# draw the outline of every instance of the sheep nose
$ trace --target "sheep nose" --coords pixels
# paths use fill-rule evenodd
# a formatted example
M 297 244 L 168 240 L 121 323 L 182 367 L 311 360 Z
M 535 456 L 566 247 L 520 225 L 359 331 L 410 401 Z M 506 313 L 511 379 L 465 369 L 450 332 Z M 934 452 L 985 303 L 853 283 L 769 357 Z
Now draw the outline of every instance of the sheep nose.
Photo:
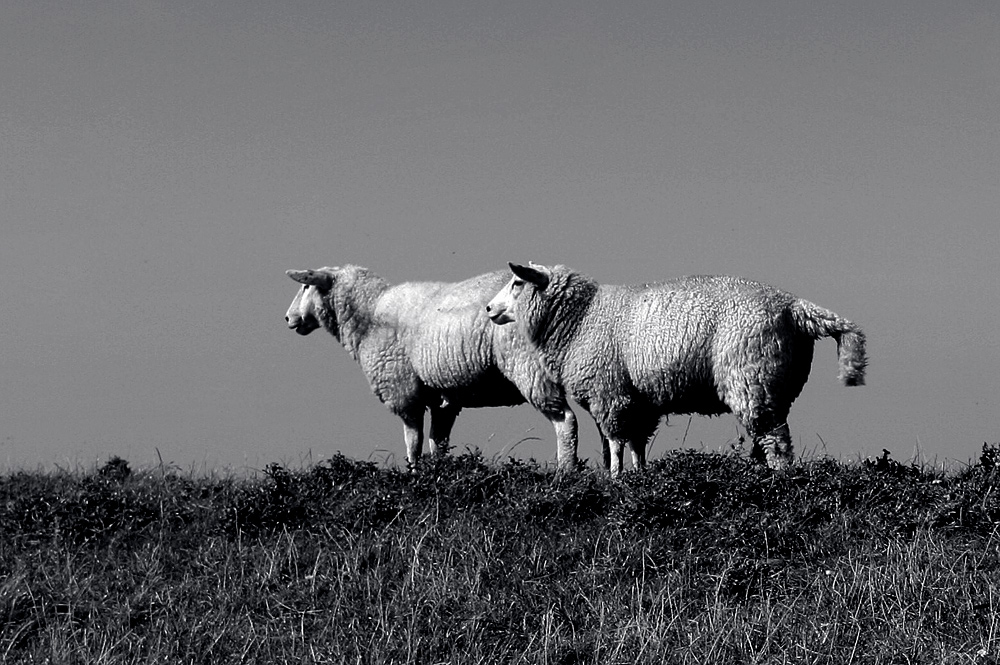
M 491 313 L 492 312 L 492 308 L 491 305 L 487 304 L 485 309 L 487 313 Z

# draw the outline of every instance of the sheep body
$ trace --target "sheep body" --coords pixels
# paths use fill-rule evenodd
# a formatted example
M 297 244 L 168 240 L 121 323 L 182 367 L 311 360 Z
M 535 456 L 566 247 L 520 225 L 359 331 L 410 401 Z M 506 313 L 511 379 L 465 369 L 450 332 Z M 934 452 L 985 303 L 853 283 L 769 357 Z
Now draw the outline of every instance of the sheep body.
M 551 377 L 565 388 L 567 394 L 590 412 L 611 452 L 607 463 L 614 474 L 620 470 L 622 450 L 629 445 L 635 466 L 644 465 L 645 446 L 663 415 L 685 413 L 712 415 L 733 412 L 753 439 L 755 459 L 765 458 L 771 467 L 781 467 L 792 460 L 792 447 L 786 420 L 790 408 L 809 376 L 815 338 L 831 336 L 838 340 L 841 380 L 847 385 L 862 385 L 866 364 L 864 334 L 856 325 L 825 309 L 770 286 L 733 276 L 693 276 L 655 284 L 623 286 L 602 285 L 563 266 L 511 266 L 514 276 L 486 307 L 495 324 L 515 322 L 521 334 L 534 345 Z
M 374 394 L 404 422 L 404 439 L 409 463 L 414 463 L 422 450 L 424 413 L 431 410 L 429 446 L 433 452 L 448 443 L 454 421 L 462 408 L 512 406 L 528 402 L 546 416 L 555 427 L 560 465 L 572 467 L 576 459 L 576 421 L 561 387 L 550 379 L 525 341 L 513 331 L 492 326 L 484 310 L 485 303 L 506 282 L 508 274 L 502 270 L 455 283 L 433 282 L 407 282 L 393 286 L 366 268 L 350 266 L 286 272 L 302 285 L 285 316 L 288 326 L 303 336 L 322 326 L 337 339 L 359 363 Z

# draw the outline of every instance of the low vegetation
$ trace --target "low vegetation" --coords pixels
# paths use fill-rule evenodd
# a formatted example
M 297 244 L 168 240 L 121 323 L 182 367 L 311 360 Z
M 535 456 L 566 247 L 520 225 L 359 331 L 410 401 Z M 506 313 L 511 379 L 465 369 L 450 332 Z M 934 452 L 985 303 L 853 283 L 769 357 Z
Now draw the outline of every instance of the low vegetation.
M 306 469 L 272 465 L 256 478 L 197 476 L 165 468 L 134 471 L 118 457 L 90 472 L 12 472 L 0 478 L 0 661 L 7 663 L 715 663 L 999 663 L 1000 647 L 1000 445 L 984 445 L 979 461 L 960 469 L 942 470 L 894 461 L 889 454 L 857 464 L 816 457 L 776 473 L 732 455 L 677 451 L 615 481 L 587 467 L 570 474 L 524 461 L 488 462 L 475 453 L 421 459 L 415 473 L 338 456 Z

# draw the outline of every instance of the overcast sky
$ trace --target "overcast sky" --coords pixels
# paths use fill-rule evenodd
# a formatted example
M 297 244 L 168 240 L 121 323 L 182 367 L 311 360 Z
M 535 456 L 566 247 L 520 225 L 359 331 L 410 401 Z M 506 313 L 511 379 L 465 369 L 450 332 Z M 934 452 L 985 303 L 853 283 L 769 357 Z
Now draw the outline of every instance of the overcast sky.
M 865 388 L 839 386 L 834 341 L 818 341 L 810 381 L 792 409 L 790 424 L 797 451 L 856 459 L 890 450 L 897 459 L 966 462 L 1000 436 L 1000 6 L 994 1 L 789 1 L 679 0 L 425 2 L 244 0 L 108 1 L 5 0 L 0 8 L 0 312 L 0 467 L 90 466 L 117 454 L 140 466 L 163 462 L 193 469 L 259 469 L 271 462 L 308 463 L 336 454 L 396 463 L 403 459 L 402 426 L 371 394 L 358 366 L 335 340 L 321 331 L 303 338 L 286 329 L 283 316 L 296 290 L 283 271 L 355 262 L 391 280 L 458 280 L 514 262 L 564 263 L 607 283 L 646 282 L 695 273 L 737 273 L 785 288 L 860 324 L 868 334 L 871 366 Z M 465 411 L 455 427 L 453 443 L 478 447 L 489 457 L 554 458 L 554 435 L 543 417 L 526 407 Z M 673 417 L 652 443 L 652 457 L 683 446 L 718 450 L 738 436 L 734 418 Z M 589 417 L 581 414 L 581 455 L 595 460 L 599 441 Z

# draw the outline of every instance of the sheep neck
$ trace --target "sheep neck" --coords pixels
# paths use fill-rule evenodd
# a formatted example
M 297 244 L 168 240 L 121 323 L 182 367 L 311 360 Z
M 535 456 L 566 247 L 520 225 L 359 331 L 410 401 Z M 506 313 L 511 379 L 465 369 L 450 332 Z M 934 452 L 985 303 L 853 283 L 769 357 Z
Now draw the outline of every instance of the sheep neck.
M 571 272 L 554 276 L 544 294 L 536 292 L 528 319 L 528 336 L 539 351 L 549 374 L 561 381 L 563 365 L 587 313 L 594 302 L 598 289 L 597 282 L 576 273 Z
M 359 357 L 359 350 L 364 339 L 373 325 L 375 311 L 378 300 L 389 286 L 383 279 L 363 269 L 351 279 L 338 279 L 328 297 L 328 307 L 321 321 L 326 329 L 337 338 L 356 361 Z

